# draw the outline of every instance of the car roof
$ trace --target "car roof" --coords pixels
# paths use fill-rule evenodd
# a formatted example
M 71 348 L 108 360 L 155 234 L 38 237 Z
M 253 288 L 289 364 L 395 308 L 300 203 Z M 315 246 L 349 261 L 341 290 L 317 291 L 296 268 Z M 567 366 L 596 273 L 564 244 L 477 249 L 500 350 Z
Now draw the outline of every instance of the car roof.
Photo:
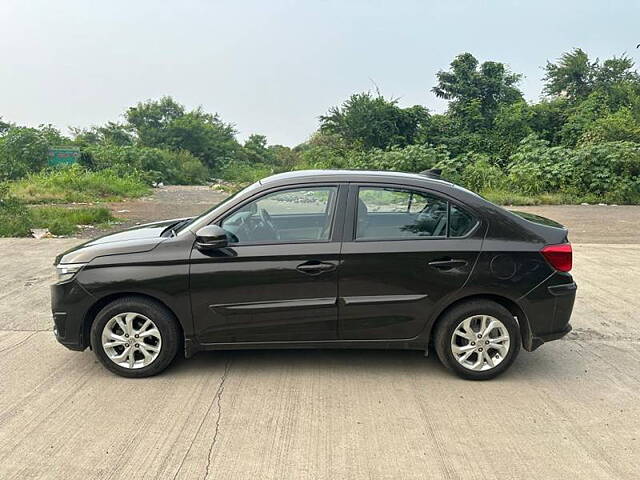
M 258 183 L 265 185 L 276 183 L 300 183 L 310 181 L 344 181 L 353 182 L 372 181 L 377 182 L 386 181 L 390 181 L 394 183 L 405 180 L 452 186 L 451 182 L 441 179 L 421 174 L 391 171 L 355 170 L 325 169 L 327 170 L 304 170 L 292 171 L 273 175 L 263 179 Z

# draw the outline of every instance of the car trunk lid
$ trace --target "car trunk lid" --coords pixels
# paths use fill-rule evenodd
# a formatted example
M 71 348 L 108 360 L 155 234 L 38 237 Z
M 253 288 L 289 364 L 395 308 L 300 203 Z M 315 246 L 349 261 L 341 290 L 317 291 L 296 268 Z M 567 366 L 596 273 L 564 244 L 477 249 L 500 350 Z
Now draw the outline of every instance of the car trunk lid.
M 526 223 L 530 230 L 534 230 L 544 241 L 548 245 L 564 243 L 568 243 L 568 228 L 554 220 L 541 216 L 526 212 L 512 210 L 508 210 L 519 222 Z
M 541 225 L 552 227 L 559 228 L 567 230 L 565 226 L 551 219 L 541 216 L 526 212 L 519 211 L 515 210 L 508 210 L 512 213 L 530 222 Z

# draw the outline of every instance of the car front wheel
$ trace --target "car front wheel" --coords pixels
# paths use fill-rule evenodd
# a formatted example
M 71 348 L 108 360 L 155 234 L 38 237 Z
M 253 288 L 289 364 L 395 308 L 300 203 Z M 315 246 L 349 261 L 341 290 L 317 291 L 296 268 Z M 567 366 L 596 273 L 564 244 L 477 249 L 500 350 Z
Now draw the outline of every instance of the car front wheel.
M 437 355 L 443 364 L 462 378 L 476 380 L 485 380 L 493 378 L 505 371 L 514 361 L 519 351 L 521 342 L 518 323 L 508 310 L 495 302 L 483 300 L 475 300 L 458 305 L 446 312 L 439 322 L 436 330 L 435 343 Z
M 121 376 L 137 378 L 150 376 L 160 373 L 172 362 L 178 350 L 179 334 L 177 324 L 172 314 L 161 305 L 149 299 L 138 297 L 127 297 L 116 300 L 105 307 L 98 313 L 91 329 L 91 343 L 93 351 L 104 366 L 111 371 Z

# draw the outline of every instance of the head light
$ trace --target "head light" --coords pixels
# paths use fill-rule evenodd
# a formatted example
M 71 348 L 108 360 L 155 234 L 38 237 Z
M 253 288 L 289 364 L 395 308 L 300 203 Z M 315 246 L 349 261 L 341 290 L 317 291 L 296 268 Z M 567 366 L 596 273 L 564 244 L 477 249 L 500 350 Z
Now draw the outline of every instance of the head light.
M 78 272 L 87 264 L 83 263 L 78 263 L 76 264 L 60 264 L 56 266 L 57 277 L 57 281 L 60 282 L 71 280 L 75 275 Z

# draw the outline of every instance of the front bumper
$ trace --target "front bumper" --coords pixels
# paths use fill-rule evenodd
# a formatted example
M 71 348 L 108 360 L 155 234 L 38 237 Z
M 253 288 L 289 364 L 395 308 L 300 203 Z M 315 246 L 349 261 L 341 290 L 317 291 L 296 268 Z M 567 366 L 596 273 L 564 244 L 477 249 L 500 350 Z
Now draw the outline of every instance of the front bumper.
M 575 300 L 577 286 L 570 275 L 557 273 L 541 284 L 519 301 L 527 319 L 527 325 L 524 329 L 523 344 L 524 350 L 533 351 L 545 343 L 562 338 L 572 330 L 570 320 Z
M 89 309 L 96 299 L 88 292 L 74 279 L 67 282 L 58 283 L 51 285 L 51 305 L 54 324 L 53 332 L 59 343 L 72 350 L 81 351 L 85 349 L 88 345 L 88 340 L 84 330 L 84 320 Z

